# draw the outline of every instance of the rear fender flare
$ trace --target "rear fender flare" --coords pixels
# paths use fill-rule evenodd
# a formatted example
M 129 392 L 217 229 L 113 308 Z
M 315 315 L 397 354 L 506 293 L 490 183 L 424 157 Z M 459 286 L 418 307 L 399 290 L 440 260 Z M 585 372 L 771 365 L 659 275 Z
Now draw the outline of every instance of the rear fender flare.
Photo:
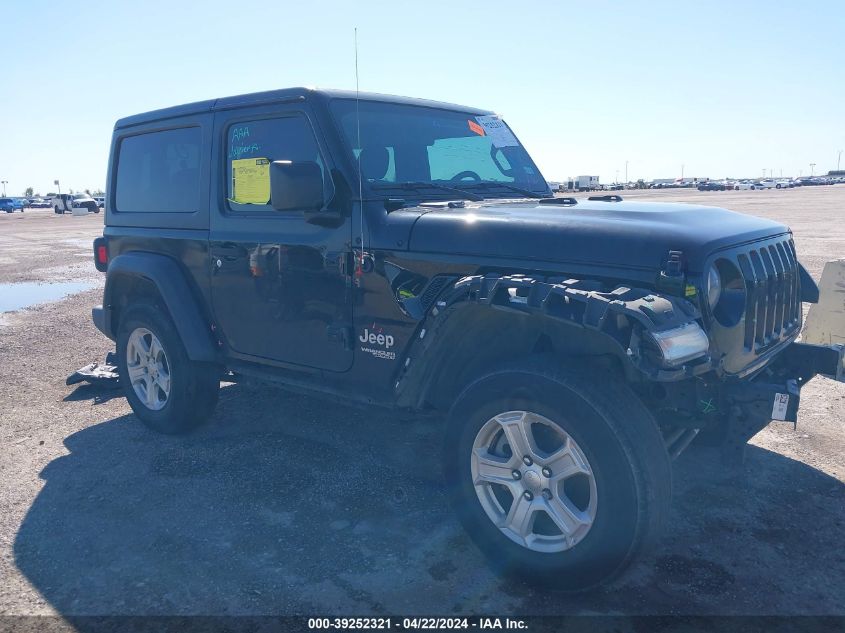
M 210 323 L 200 310 L 196 294 L 192 289 L 179 265 L 171 258 L 158 254 L 138 252 L 130 252 L 119 255 L 109 262 L 104 292 L 103 305 L 105 309 L 104 330 L 112 340 L 116 340 L 117 332 L 113 317 L 116 297 L 119 293 L 122 285 L 133 279 L 144 279 L 155 287 L 170 315 L 191 360 L 205 362 L 213 362 L 218 360 L 217 349 L 212 336 Z

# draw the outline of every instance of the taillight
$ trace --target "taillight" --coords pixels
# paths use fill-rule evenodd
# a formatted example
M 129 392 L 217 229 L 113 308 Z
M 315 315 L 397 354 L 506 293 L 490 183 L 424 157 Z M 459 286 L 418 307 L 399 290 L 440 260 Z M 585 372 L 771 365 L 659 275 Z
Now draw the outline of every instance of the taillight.
M 101 272 L 106 272 L 108 267 L 109 257 L 107 243 L 104 237 L 98 237 L 94 241 L 95 268 Z

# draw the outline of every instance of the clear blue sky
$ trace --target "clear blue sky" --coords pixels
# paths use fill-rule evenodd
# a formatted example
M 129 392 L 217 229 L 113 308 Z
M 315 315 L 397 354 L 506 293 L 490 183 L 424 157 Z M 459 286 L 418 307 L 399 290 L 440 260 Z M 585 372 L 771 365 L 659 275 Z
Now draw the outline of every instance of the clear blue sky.
M 0 111 L 0 179 L 9 181 L 8 192 L 19 196 L 28 185 L 45 194 L 58 177 L 64 189 L 103 188 L 110 135 L 114 121 L 121 116 L 184 102 L 287 86 L 354 87 L 353 25 L 359 28 L 360 89 L 444 100 L 496 110 L 509 122 L 550 181 L 581 174 L 599 174 L 604 182 L 623 177 L 626 159 L 629 178 L 678 177 L 683 163 L 686 177 L 761 176 L 763 168 L 787 175 L 834 169 L 838 150 L 845 149 L 845 10 L 840 2 L 620 2 L 393 2 L 317 1 L 158 2 L 24 0 L 4 3 Z

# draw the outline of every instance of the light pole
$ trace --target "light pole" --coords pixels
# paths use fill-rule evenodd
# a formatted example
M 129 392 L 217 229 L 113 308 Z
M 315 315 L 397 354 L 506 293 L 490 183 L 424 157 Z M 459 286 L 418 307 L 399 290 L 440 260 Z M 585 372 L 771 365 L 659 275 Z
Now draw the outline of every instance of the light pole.
M 810 163 L 811 171 L 811 178 L 814 174 L 814 168 L 816 164 L 817 163 Z
M 618 184 L 618 179 L 619 169 L 615 170 L 615 179 L 614 184 Z
M 3 186 L 3 195 L 5 198 L 6 194 L 6 184 L 9 182 L 5 180 L 2 180 L 1 182 Z
M 681 166 L 681 179 L 682 183 L 684 179 L 684 169 L 685 165 L 683 163 Z
M 629 162 L 627 159 L 625 162 L 625 182 L 626 186 L 628 182 L 628 166 Z M 840 150 L 840 156 L 842 152 Z
M 843 152 L 844 151 L 840 149 L 838 152 L 837 165 L 837 171 L 840 171 L 840 168 L 841 156 Z

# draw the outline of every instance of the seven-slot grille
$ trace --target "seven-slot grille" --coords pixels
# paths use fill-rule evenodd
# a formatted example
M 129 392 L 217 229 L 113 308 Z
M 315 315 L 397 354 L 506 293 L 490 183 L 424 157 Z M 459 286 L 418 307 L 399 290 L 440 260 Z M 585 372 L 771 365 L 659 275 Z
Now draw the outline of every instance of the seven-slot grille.
M 747 297 L 746 305 L 744 342 L 746 350 L 759 352 L 789 335 L 799 326 L 801 319 L 801 309 L 798 265 L 792 238 L 780 241 L 761 245 L 737 256 L 737 261 L 745 282 Z

